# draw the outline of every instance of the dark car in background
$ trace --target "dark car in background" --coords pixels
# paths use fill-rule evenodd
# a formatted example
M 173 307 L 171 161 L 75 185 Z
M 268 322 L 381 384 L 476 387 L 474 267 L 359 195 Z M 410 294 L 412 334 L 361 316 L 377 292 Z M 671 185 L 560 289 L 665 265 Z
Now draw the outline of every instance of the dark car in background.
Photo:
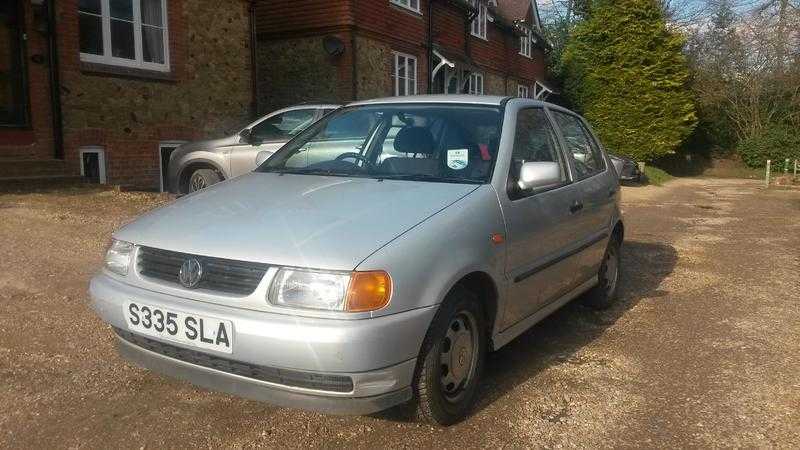
M 629 158 L 611 154 L 608 154 L 619 176 L 620 181 L 638 183 L 642 181 L 642 173 L 637 162 Z

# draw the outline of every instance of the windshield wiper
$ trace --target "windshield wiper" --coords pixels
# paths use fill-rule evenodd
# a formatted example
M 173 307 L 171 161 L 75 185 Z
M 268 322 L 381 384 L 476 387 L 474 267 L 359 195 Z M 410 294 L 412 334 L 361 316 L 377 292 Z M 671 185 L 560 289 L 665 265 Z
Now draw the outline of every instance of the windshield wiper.
M 266 172 L 284 174 L 320 175 L 335 176 L 351 176 L 355 177 L 364 175 L 352 172 L 346 172 L 330 169 L 308 168 L 289 168 L 268 167 L 261 171 Z
M 375 176 L 380 180 L 387 179 L 394 180 L 425 181 L 457 183 L 476 184 L 482 184 L 483 180 L 477 180 L 472 178 L 455 176 L 442 176 L 426 174 L 384 174 Z

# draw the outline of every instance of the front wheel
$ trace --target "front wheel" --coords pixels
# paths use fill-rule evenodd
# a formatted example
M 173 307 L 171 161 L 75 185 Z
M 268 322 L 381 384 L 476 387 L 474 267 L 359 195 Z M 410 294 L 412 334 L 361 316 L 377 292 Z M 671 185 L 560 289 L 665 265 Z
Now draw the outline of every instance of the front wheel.
M 218 182 L 221 181 L 220 175 L 215 171 L 211 169 L 196 169 L 191 175 L 189 179 L 188 188 L 189 193 L 201 190 Z
M 418 417 L 426 421 L 441 425 L 451 425 L 465 418 L 469 413 L 474 403 L 487 351 L 486 325 L 484 312 L 477 300 L 469 291 L 458 287 L 442 304 L 433 321 L 424 340 L 418 363 L 413 385 L 416 397 Z

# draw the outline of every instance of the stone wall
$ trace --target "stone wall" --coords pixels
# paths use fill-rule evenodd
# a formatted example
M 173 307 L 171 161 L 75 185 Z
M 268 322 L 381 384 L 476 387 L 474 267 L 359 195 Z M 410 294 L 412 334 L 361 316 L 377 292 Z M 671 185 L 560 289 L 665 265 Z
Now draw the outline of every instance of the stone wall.
M 95 67 L 80 62 L 77 41 L 69 39 L 77 29 L 77 1 L 69 0 L 61 4 L 60 19 L 66 23 L 61 48 L 63 65 L 62 76 L 63 119 L 66 145 L 66 160 L 78 166 L 78 151 L 80 146 L 97 145 L 104 147 L 109 182 L 147 188 L 158 188 L 159 174 L 158 144 L 162 141 L 185 140 L 221 136 L 226 130 L 242 124 L 251 118 L 252 91 L 249 6 L 246 0 L 215 1 L 211 0 L 169 0 L 170 73 L 166 75 L 142 71 L 127 73 Z
M 504 77 L 491 72 L 486 72 L 484 75 L 484 94 L 489 95 L 506 95 L 506 81 Z
M 272 40 L 259 40 L 258 45 L 258 53 L 259 91 L 258 108 L 260 112 L 265 113 L 283 107 L 302 102 L 346 102 L 352 100 L 352 85 L 348 85 L 352 71 L 350 40 L 348 36 L 338 36 L 345 45 L 344 53 L 337 56 L 331 56 L 324 51 L 322 36 Z
M 357 75 L 357 99 L 365 99 L 389 96 L 393 94 L 393 90 L 391 77 L 392 51 L 388 44 L 373 39 L 358 37 L 356 41 L 357 55 L 356 59 Z

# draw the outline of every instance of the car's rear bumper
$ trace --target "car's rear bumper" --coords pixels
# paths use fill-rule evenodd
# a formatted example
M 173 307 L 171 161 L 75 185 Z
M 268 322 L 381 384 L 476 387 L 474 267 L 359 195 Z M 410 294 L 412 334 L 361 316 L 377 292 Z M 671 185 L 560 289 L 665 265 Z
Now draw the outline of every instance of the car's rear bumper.
M 333 397 L 317 392 L 287 389 L 286 387 L 189 363 L 153 352 L 129 342 L 118 336 L 117 341 L 118 350 L 123 357 L 139 366 L 164 375 L 188 381 L 199 386 L 258 401 L 262 401 L 284 407 L 308 409 L 331 414 L 368 414 L 386 409 L 412 399 L 412 391 L 409 385 L 402 388 L 381 394 L 362 397 Z M 409 372 L 414 370 L 414 360 L 393 367 L 373 372 L 353 374 L 354 385 L 362 385 L 372 379 L 377 382 L 392 376 L 390 372 Z

